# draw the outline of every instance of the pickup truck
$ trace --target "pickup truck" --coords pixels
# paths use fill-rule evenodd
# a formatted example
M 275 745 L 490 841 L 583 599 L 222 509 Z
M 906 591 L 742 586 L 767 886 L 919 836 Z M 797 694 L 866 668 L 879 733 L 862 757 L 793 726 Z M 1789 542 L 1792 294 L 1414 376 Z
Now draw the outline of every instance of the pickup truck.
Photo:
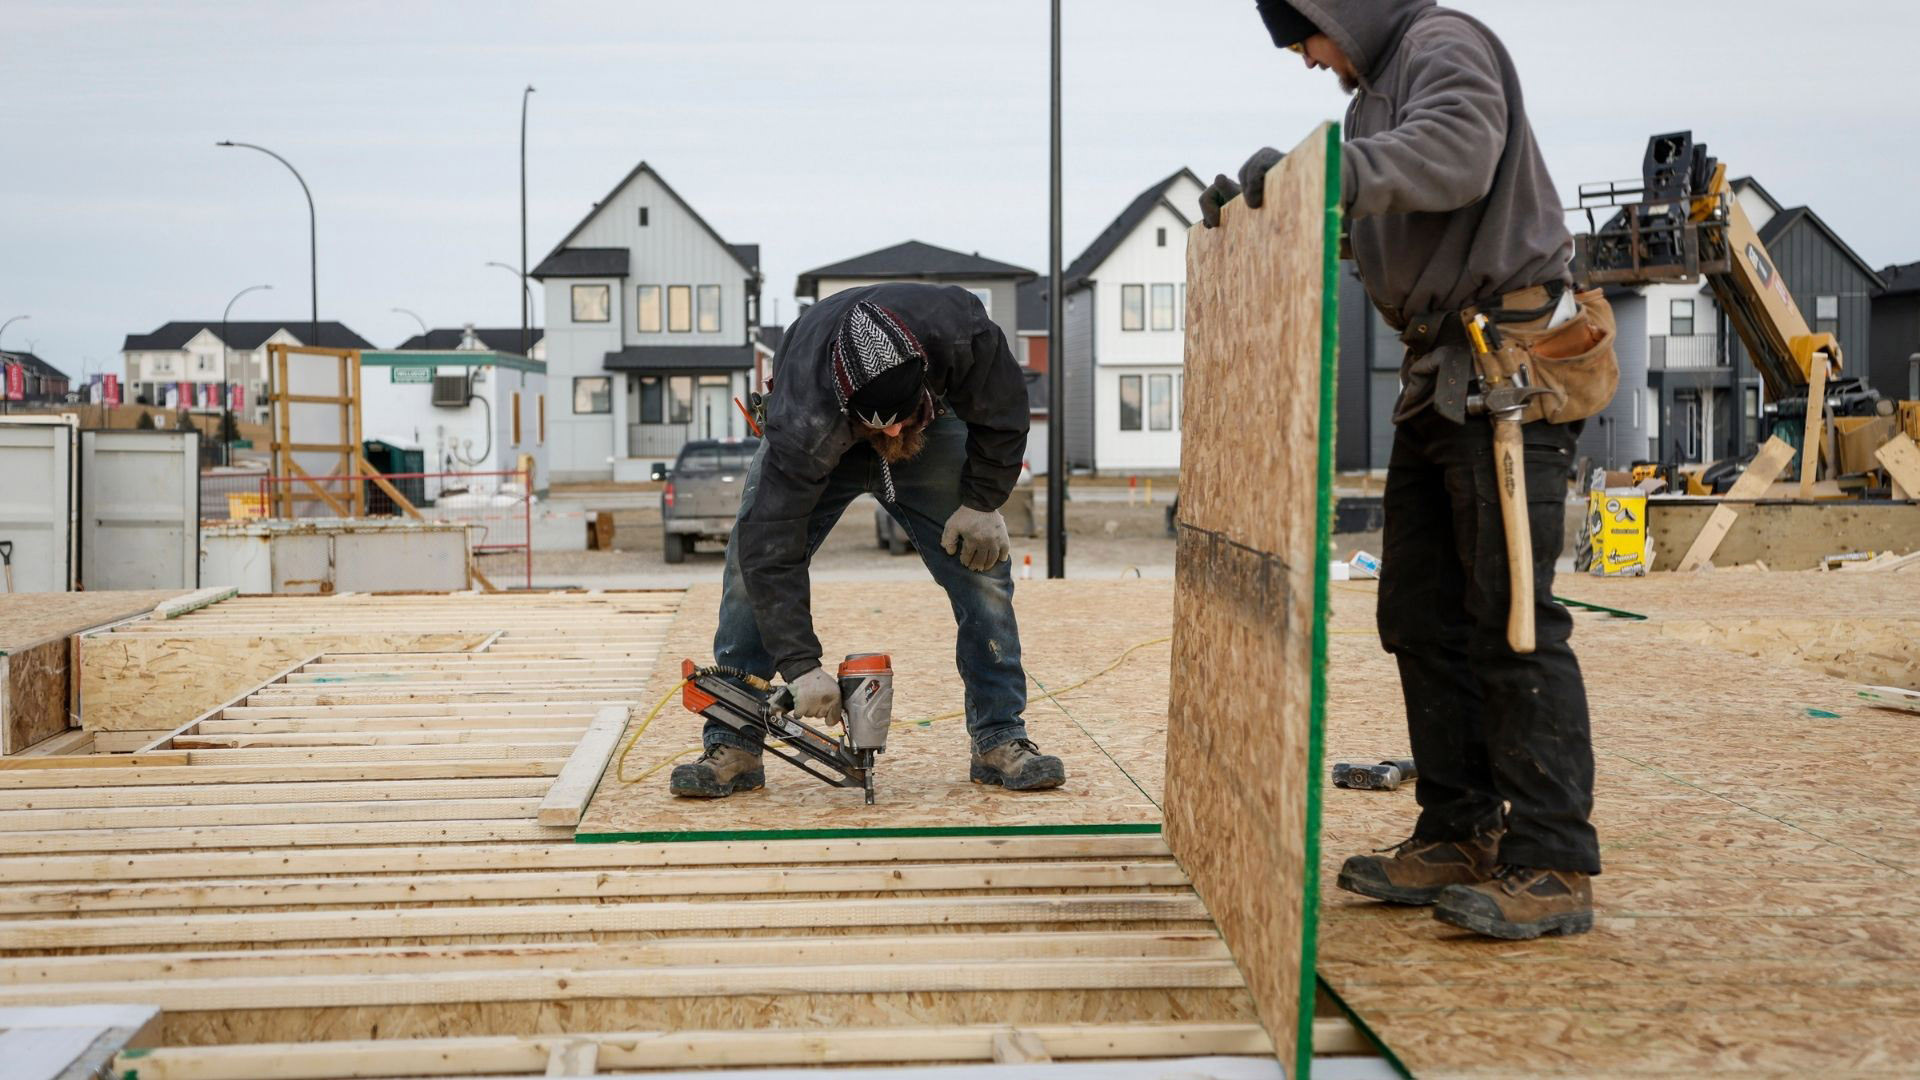
M 700 539 L 726 542 L 738 511 L 748 468 L 759 445 L 759 439 L 691 440 L 682 447 L 663 487 L 661 497 L 664 560 L 668 563 L 682 563 Z

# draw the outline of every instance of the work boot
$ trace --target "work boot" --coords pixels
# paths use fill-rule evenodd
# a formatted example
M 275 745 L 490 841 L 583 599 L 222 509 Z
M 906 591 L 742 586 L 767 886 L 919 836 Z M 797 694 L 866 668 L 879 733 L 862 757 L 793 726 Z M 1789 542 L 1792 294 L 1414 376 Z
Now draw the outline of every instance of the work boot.
M 1473 885 L 1453 885 L 1441 891 L 1434 914 L 1442 922 L 1491 937 L 1512 940 L 1528 940 L 1549 933 L 1568 935 L 1588 932 L 1593 923 L 1590 877 L 1586 873 L 1504 865 L 1490 879 Z
M 1059 787 L 1065 780 L 1064 764 L 1058 757 L 1041 754 L 1033 741 L 1020 737 L 984 753 L 975 748 L 971 757 L 970 779 L 975 783 L 998 785 L 1013 791 L 1041 790 Z
M 1487 880 L 1496 870 L 1498 843 L 1503 830 L 1497 826 L 1488 828 L 1463 841 L 1429 841 L 1414 836 L 1383 853 L 1353 856 L 1345 859 L 1336 882 L 1344 890 L 1391 903 L 1419 905 L 1434 904 L 1442 891 L 1450 886 L 1470 885 Z
M 733 793 L 759 790 L 765 786 L 765 775 L 760 754 L 724 744 L 717 744 L 708 748 L 696 762 L 676 766 L 670 776 L 670 791 L 677 796 L 704 798 L 723 798 Z

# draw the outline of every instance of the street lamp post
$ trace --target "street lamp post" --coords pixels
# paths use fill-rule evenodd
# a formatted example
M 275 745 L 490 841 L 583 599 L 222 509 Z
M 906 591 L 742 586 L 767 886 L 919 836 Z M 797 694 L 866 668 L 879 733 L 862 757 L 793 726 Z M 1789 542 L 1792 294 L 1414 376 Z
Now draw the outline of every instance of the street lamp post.
M 319 346 L 317 303 L 317 217 L 311 192 L 305 180 L 294 166 L 282 156 L 264 147 L 255 144 L 225 140 L 215 143 L 220 147 L 235 147 L 252 149 L 264 153 L 278 161 L 292 172 L 302 188 L 309 206 L 310 222 L 310 340 L 305 344 Z
M 524 312 L 530 317 L 532 305 L 531 289 L 523 272 L 508 264 L 497 261 L 489 261 L 484 265 L 501 268 L 514 275 L 520 280 L 523 294 L 522 300 Z M 525 321 L 523 321 L 522 348 L 521 356 L 526 356 L 529 347 Z
M 396 308 L 389 309 L 394 313 L 398 313 L 407 315 L 411 317 L 419 324 L 423 341 L 423 348 L 425 339 L 429 332 L 428 328 L 423 318 L 410 309 Z
M 222 446 L 221 465 L 230 465 L 230 445 L 226 437 L 226 415 L 231 414 L 231 390 L 229 370 L 230 351 L 228 322 L 232 306 L 243 296 L 253 291 L 272 290 L 271 284 L 261 284 L 244 288 L 232 296 L 223 311 L 221 327 L 222 350 L 221 383 L 222 388 L 221 401 L 222 414 L 218 421 L 218 432 Z
M 524 268 L 528 264 L 527 235 L 526 134 L 528 105 L 531 93 L 536 89 L 529 84 L 523 92 L 520 138 L 520 227 L 521 253 L 520 266 Z M 530 326 L 532 315 L 532 302 L 530 292 L 525 285 L 524 273 L 522 273 L 523 293 L 521 332 L 521 356 L 527 356 L 530 346 Z

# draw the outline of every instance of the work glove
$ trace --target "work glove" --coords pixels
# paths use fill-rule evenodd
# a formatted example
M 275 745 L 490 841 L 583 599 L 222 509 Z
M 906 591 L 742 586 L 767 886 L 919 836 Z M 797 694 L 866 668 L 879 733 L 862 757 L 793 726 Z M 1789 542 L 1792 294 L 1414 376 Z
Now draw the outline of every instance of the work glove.
M 1283 159 L 1284 155 L 1272 147 L 1263 147 L 1250 156 L 1240 169 L 1239 183 L 1245 190 L 1245 202 L 1248 207 L 1258 209 L 1263 205 L 1265 179 L 1268 172 Z
M 789 683 L 788 688 L 794 700 L 794 714 L 803 718 L 818 718 L 830 725 L 841 723 L 841 700 L 838 680 L 822 667 L 817 666 Z
M 941 543 L 946 553 L 957 554 L 963 565 L 977 572 L 988 572 L 1010 556 L 1010 541 L 1004 518 L 998 511 L 982 512 L 962 505 L 950 516 L 944 528 Z
M 1219 226 L 1221 208 L 1241 193 L 1241 186 L 1223 174 L 1217 174 L 1213 182 L 1204 190 L 1199 199 L 1202 219 L 1206 228 L 1215 228 Z

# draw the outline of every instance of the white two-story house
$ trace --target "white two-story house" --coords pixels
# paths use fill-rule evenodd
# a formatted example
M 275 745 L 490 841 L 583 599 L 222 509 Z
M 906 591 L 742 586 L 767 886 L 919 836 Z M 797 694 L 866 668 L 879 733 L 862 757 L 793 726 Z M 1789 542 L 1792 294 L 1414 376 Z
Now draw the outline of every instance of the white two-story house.
M 1065 436 L 1068 465 L 1108 474 L 1176 473 L 1180 464 L 1187 233 L 1203 186 L 1190 170 L 1183 168 L 1140 193 L 1064 271 L 1063 365 Z
M 372 349 L 372 344 L 339 322 L 324 321 L 317 324 L 318 340 L 310 342 L 315 330 L 308 321 L 172 321 L 147 334 L 127 334 L 122 345 L 123 401 L 204 412 L 218 412 L 227 386 L 240 407 L 235 412 L 264 423 L 270 412 L 267 396 L 267 348 L 268 344 L 315 345 L 329 348 Z
M 729 244 L 643 161 L 597 204 L 529 275 L 544 284 L 547 316 L 543 341 L 549 379 L 558 406 L 550 412 L 550 468 L 553 481 L 646 480 L 654 463 L 671 462 L 682 444 L 691 439 L 747 435 L 744 418 L 733 402 L 748 393 L 754 370 L 760 282 L 758 246 Z

